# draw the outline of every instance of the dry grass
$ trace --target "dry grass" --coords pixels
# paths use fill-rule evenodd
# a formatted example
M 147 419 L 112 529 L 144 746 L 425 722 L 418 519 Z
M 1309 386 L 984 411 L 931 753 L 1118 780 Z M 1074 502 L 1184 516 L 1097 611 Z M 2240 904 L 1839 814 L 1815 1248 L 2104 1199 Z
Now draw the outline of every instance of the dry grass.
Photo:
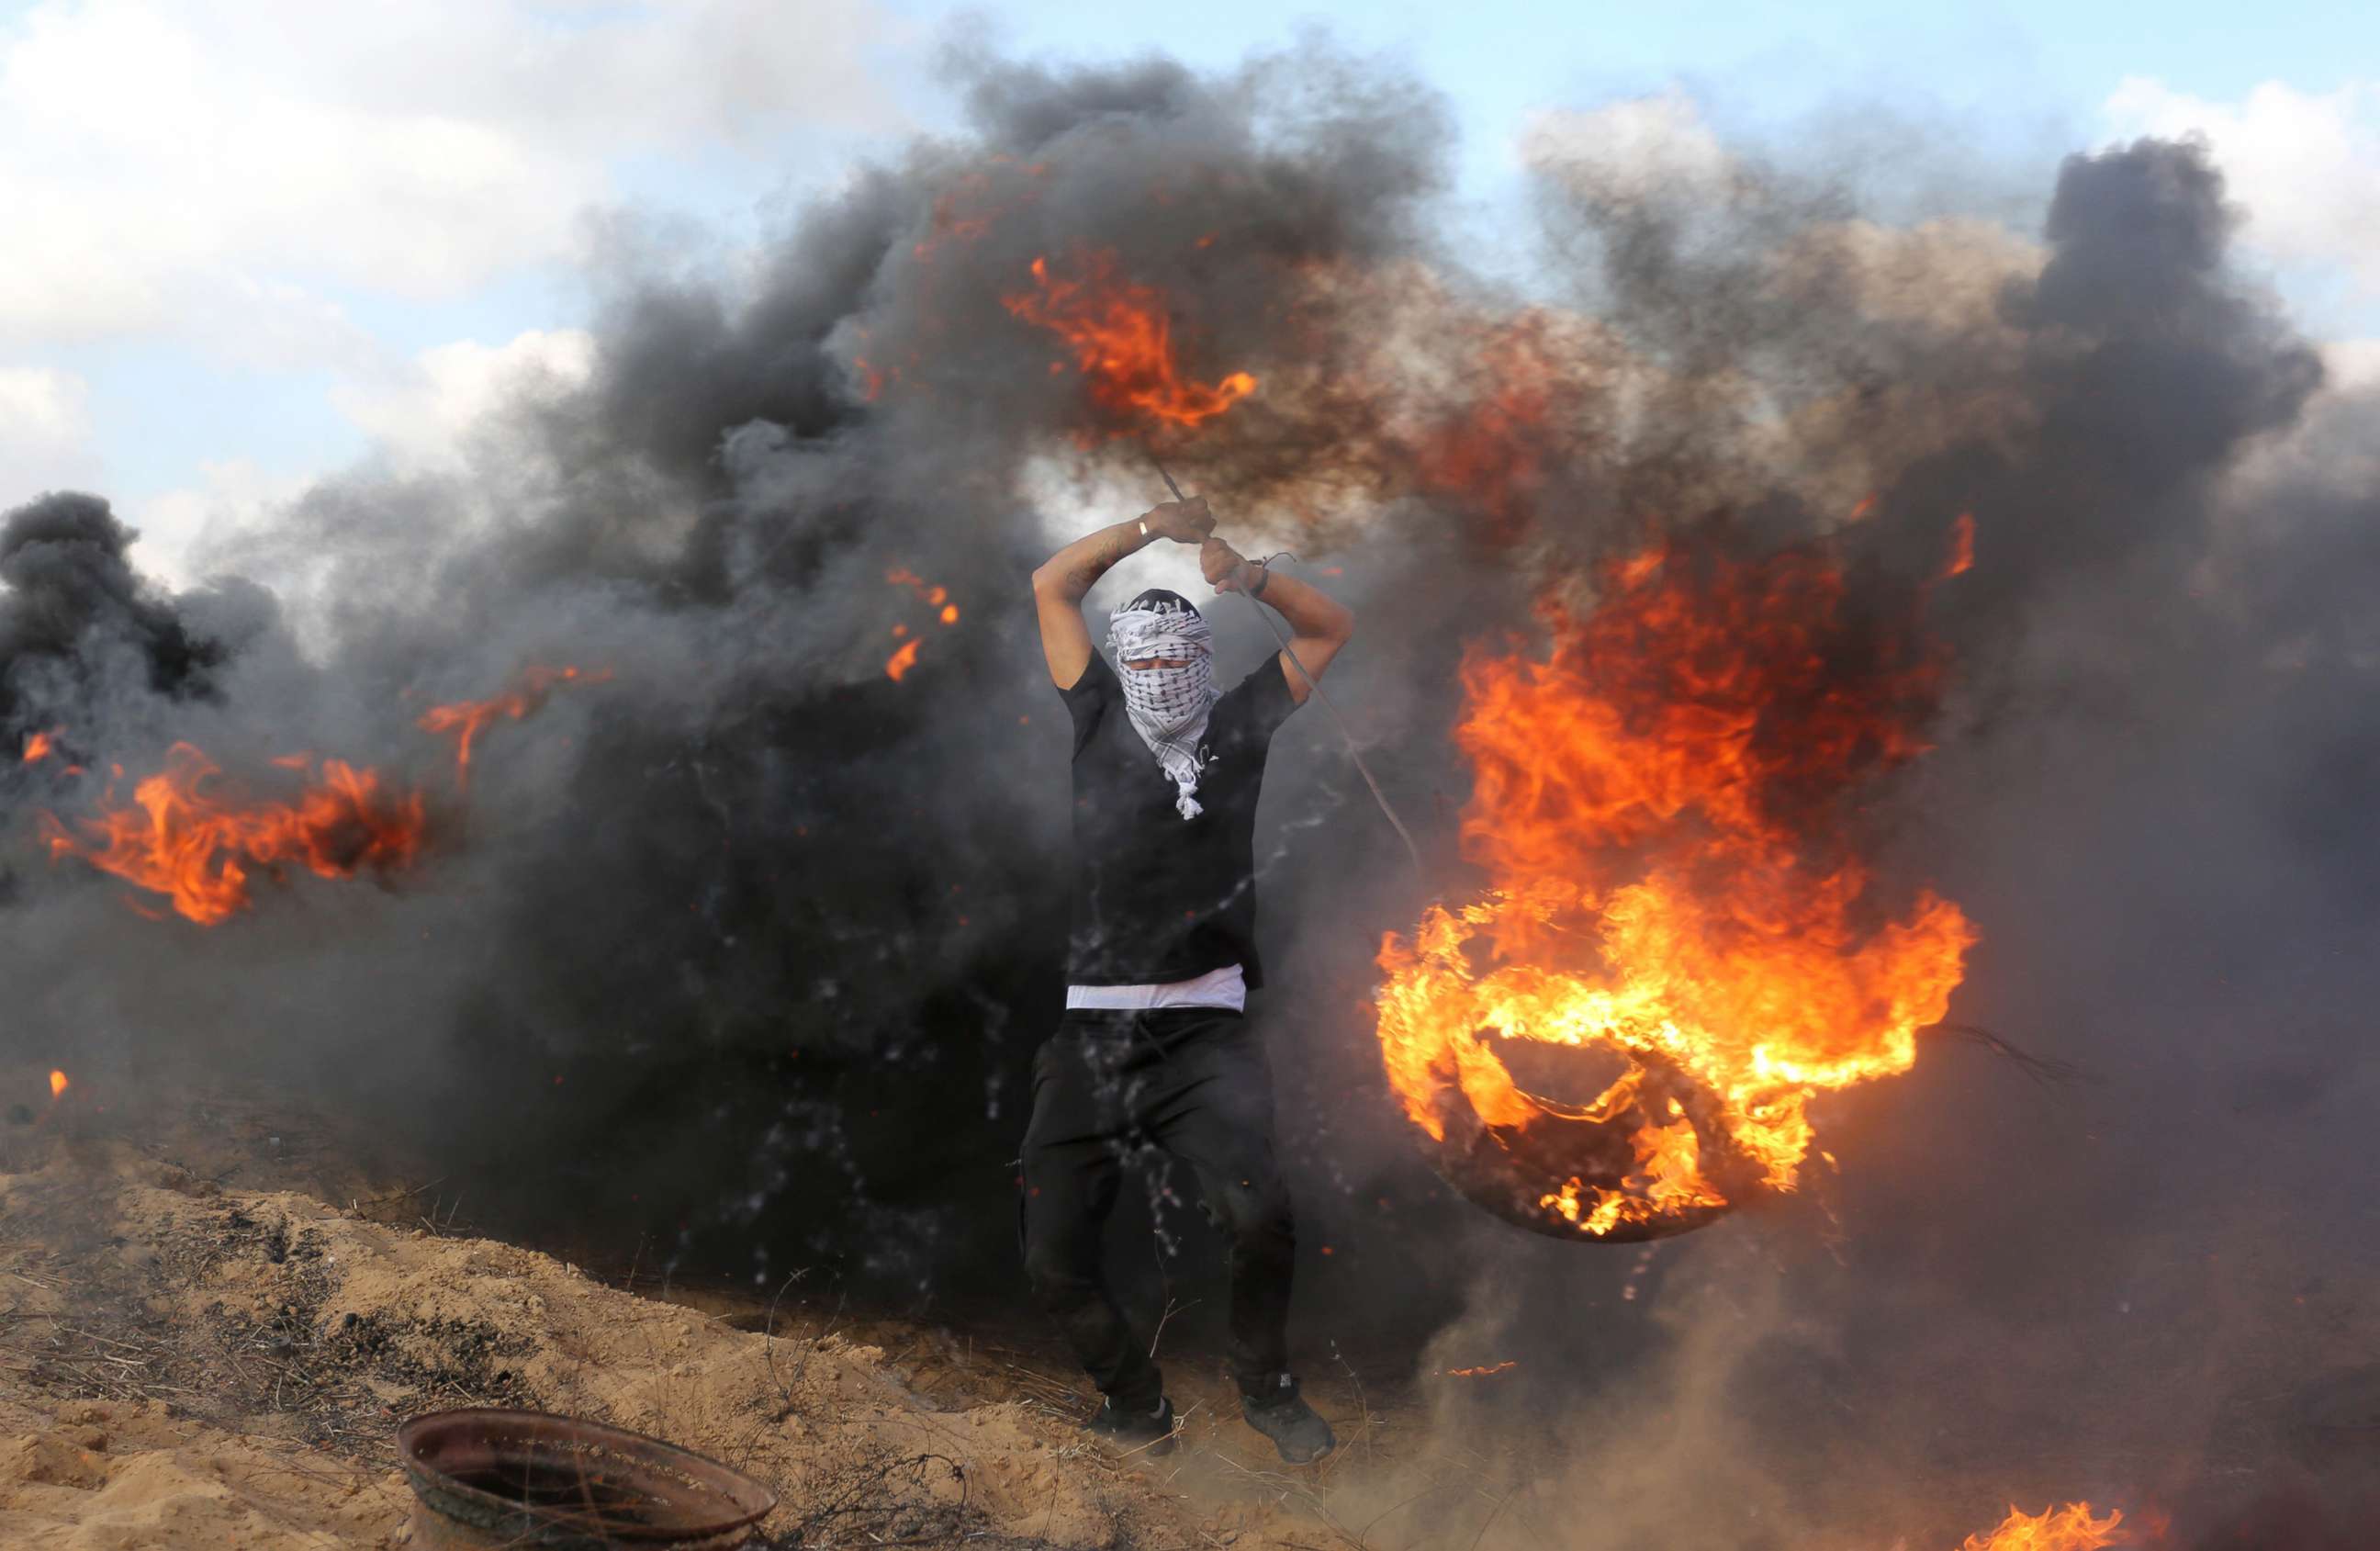
M 522 1376 L 526 1343 L 484 1322 L 326 1313 L 340 1278 L 321 1229 L 225 1197 L 212 1183 L 169 1168 L 163 1177 L 194 1205 L 139 1242 L 107 1230 L 115 1214 L 93 1176 L 16 1175 L 0 1215 L 0 1295 L 23 1294 L 0 1313 L 0 1366 L 15 1385 L 56 1400 L 160 1401 L 178 1415 L 386 1468 L 395 1463 L 393 1431 L 403 1415 L 476 1404 L 564 1410 Z M 803 1370 L 830 1346 L 832 1319 L 786 1340 L 774 1310 L 765 1323 L 778 1403 L 755 1415 L 747 1460 L 782 1495 L 759 1551 L 832 1551 L 841 1547 L 965 1546 L 993 1551 L 1057 1551 L 1062 1542 L 1002 1530 L 976 1501 L 966 1469 L 923 1427 L 917 1447 L 851 1443 Z M 269 1288 L 264 1299 L 192 1297 L 224 1285 Z M 380 1205 L 423 1198 L 420 1191 L 387 1194 Z
M 801 1283 L 764 1304 L 714 1295 L 622 1302 L 582 1279 L 557 1290 L 554 1264 L 468 1236 L 467 1182 L 373 1181 L 340 1155 L 337 1130 L 285 1115 L 242 1116 L 218 1096 L 55 1125 L 0 1127 L 0 1379 L 26 1401 L 159 1402 L 176 1415 L 386 1482 L 398 1422 L 420 1412 L 471 1405 L 523 1406 L 601 1419 L 698 1448 L 776 1487 L 783 1506 L 767 1522 L 766 1551 L 898 1545 L 1173 1551 L 1363 1544 L 1331 1517 L 1341 1472 L 1362 1476 L 1397 1453 L 1351 1367 L 1337 1387 L 1348 1444 L 1324 1467 L 1271 1472 L 1220 1462 L 1251 1448 L 1227 1400 L 1184 1407 L 1192 1446 L 1166 1460 L 1120 1458 L 1074 1430 L 1088 1401 L 1083 1377 L 1033 1334 L 936 1329 L 910 1321 L 854 1319 L 839 1306 L 783 1306 Z M 765 1333 L 766 1378 L 743 1396 L 718 1382 L 722 1331 Z M 360 1293 L 367 1266 L 383 1288 L 395 1268 L 452 1267 L 456 1282 Z M 477 1276 L 512 1290 L 493 1303 L 463 1285 Z M 552 1319 L 520 1307 L 528 1290 L 557 1301 Z M 1070 1507 L 1047 1517 L 1044 1481 L 1061 1486 Z M 611 1284 L 655 1279 L 630 1260 Z M 854 1363 L 850 1350 L 874 1347 L 881 1359 Z M 584 1375 L 641 1375 L 589 1387 Z
M 10 1321 L 0 1334 L 0 1361 L 39 1391 L 57 1398 L 164 1401 L 176 1412 L 227 1428 L 284 1437 L 381 1464 L 391 1460 L 392 1390 L 410 1391 L 418 1410 L 470 1405 L 535 1405 L 538 1399 L 505 1363 L 519 1351 L 494 1331 L 421 1327 L 431 1341 L 401 1344 L 393 1338 L 405 1333 L 384 1320 L 321 1317 L 335 1281 L 318 1231 L 278 1217 L 254 1217 L 239 1208 L 192 1213 L 150 1242 L 128 1243 L 77 1229 L 108 1215 L 88 1188 L 44 1179 L 19 1185 L 0 1222 L 0 1276 L 55 1292 L 43 1312 Z M 260 1306 L 216 1301 L 194 1319 L 175 1313 L 192 1289 L 204 1287 L 223 1266 L 273 1266 L 273 1300 Z M 426 1366 L 414 1353 L 422 1348 L 458 1354 L 455 1361 Z M 210 1183 L 170 1174 L 197 1197 L 213 1194 Z

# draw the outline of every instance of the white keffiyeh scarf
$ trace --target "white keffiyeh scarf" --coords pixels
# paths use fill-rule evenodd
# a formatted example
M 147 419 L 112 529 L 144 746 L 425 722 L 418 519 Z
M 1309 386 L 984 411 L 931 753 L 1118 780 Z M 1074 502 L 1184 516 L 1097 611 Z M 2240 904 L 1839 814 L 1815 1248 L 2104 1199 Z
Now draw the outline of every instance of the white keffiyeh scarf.
M 1199 750 L 1218 693 L 1214 685 L 1209 626 L 1188 603 L 1135 600 L 1136 605 L 1111 615 L 1109 646 L 1116 660 L 1131 722 L 1177 788 L 1177 810 L 1186 821 L 1204 811 L 1195 797 L 1200 771 Z M 1186 660 L 1184 667 L 1134 669 L 1125 664 L 1152 658 Z

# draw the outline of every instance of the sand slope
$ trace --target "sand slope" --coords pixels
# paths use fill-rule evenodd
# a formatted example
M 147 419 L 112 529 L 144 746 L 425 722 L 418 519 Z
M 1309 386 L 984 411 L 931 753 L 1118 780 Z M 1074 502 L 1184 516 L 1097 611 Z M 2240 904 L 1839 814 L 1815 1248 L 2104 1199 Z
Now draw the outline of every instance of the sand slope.
M 894 1374 L 880 1350 L 830 1331 L 789 1339 L 614 1289 L 546 1255 L 503 1243 L 387 1225 L 299 1193 L 226 1191 L 113 1141 L 58 1149 L 37 1169 L 0 1176 L 0 1544 L 43 1547 L 402 1545 L 410 1498 L 393 1465 L 390 1434 L 404 1416 L 462 1403 L 514 1404 L 589 1417 L 656 1435 L 740 1466 L 777 1487 L 786 1504 L 766 1528 L 783 1545 L 866 1544 L 873 1537 L 1074 1547 L 1272 1544 L 1262 1507 L 1196 1508 L 1151 1468 L 1089 1446 L 1052 1407 L 1025 1400 L 926 1400 Z

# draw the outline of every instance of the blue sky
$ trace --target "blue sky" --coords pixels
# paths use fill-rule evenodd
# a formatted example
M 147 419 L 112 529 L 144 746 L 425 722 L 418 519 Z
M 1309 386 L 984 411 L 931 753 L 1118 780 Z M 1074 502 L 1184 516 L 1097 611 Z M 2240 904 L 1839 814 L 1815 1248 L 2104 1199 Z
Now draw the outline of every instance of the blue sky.
M 1098 60 L 1155 52 L 1220 68 L 1322 25 L 1345 45 L 1390 53 L 1445 93 L 1462 131 L 1462 191 L 1490 218 L 1518 187 L 1513 139 L 1536 113 L 1678 91 L 1721 134 L 1796 145 L 1856 126 L 1877 161 L 1982 170 L 1951 201 L 1988 189 L 2046 193 L 2058 156 L 2139 129 L 2214 126 L 2217 151 L 2268 247 L 2251 252 L 2319 337 L 2380 337 L 2380 279 L 2362 254 L 2379 219 L 2380 6 L 2312 4 L 2226 6 L 2013 4 L 1981 6 L 1390 3 L 1293 11 L 1247 0 L 1165 8 L 1053 0 L 991 10 L 919 0 L 696 0 L 659 6 L 427 0 L 409 31 L 374 30 L 368 11 L 252 0 L 128 6 L 0 3 L 0 204 L 36 249 L 13 288 L 0 259 L 0 507 L 67 481 L 97 488 L 151 527 L 167 568 L 203 515 L 276 498 L 379 447 L 428 447 L 482 376 L 516 357 L 568 361 L 568 332 L 588 321 L 573 203 L 669 212 L 733 242 L 758 235 L 763 208 L 829 182 L 849 159 L 955 123 L 955 106 L 931 71 L 938 39 L 971 26 L 1011 54 Z M 434 273 L 405 241 L 407 222 L 469 232 L 462 270 Z M 610 103 L 565 91 L 548 61 L 575 38 L 595 51 L 566 74 L 616 93 Z M 427 186 L 451 142 L 468 171 L 452 188 Z M 2034 212 L 2021 199 L 1987 207 L 2021 224 Z M 2300 172 L 2295 143 L 2327 145 Z

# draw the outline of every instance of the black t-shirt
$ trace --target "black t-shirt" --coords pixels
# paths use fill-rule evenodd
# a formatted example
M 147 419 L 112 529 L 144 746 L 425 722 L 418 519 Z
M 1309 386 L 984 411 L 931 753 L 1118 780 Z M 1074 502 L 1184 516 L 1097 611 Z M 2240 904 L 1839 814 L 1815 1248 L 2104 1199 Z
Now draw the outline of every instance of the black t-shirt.
M 1271 658 L 1218 699 L 1209 716 L 1196 800 L 1204 811 L 1186 821 L 1176 809 L 1177 788 L 1134 727 L 1114 669 L 1096 651 L 1079 681 L 1062 694 L 1074 719 L 1074 874 L 1067 983 L 1085 986 L 1160 984 L 1190 979 L 1237 963 L 1252 989 L 1263 982 L 1255 939 L 1253 830 L 1269 742 L 1295 707 L 1278 658 Z

